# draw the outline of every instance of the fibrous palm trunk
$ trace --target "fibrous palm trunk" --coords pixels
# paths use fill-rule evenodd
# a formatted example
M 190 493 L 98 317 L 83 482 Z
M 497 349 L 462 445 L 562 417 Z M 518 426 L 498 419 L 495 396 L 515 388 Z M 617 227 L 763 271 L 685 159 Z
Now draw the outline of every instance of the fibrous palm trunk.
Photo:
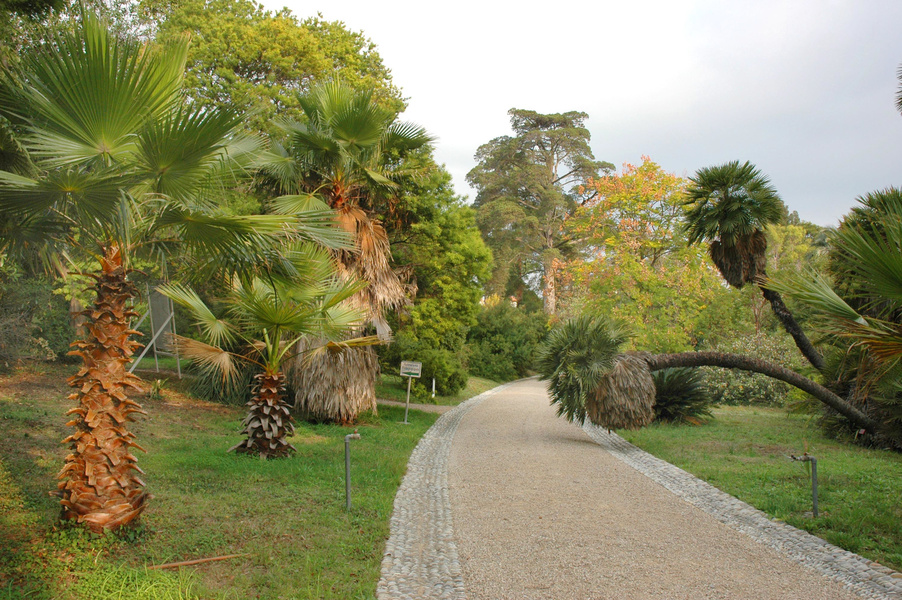
M 287 440 L 294 432 L 289 406 L 284 402 L 285 378 L 283 372 L 255 374 L 256 383 L 252 386 L 252 399 L 248 402 L 249 412 L 243 422 L 246 439 L 229 450 L 240 453 L 255 454 L 264 459 L 273 458 L 284 458 L 297 450 Z
M 129 328 L 130 319 L 137 315 L 128 306 L 137 291 L 128 280 L 119 245 L 112 244 L 104 249 L 100 274 L 91 275 L 95 280 L 96 299 L 92 307 L 84 311 L 86 338 L 73 344 L 76 349 L 69 353 L 82 357 L 83 365 L 77 374 L 69 379 L 69 384 L 77 390 L 68 397 L 77 401 L 78 405 L 67 413 L 75 416 L 68 424 L 77 430 L 62 442 L 69 444 L 71 450 L 60 473 L 57 495 L 61 497 L 62 517 L 86 524 L 93 531 L 98 532 L 119 527 L 133 521 L 143 510 L 147 496 L 144 483 L 137 474 L 141 472 L 130 449 L 139 448 L 127 426 L 134 413 L 145 414 L 140 405 L 127 397 L 130 392 L 140 392 L 140 379 L 127 371 L 133 353 L 141 345 L 129 338 L 135 332 Z
M 296 392 L 295 407 L 304 418 L 320 421 L 348 424 L 354 422 L 362 411 L 376 410 L 375 384 L 380 372 L 377 358 L 372 348 L 350 348 L 338 353 L 329 353 L 306 356 L 305 352 L 313 346 L 302 340 L 298 345 L 298 355 L 289 367 L 289 376 Z M 396 310 L 405 305 L 416 287 L 402 282 L 403 273 L 392 268 L 389 237 L 380 222 L 354 203 L 348 201 L 334 190 L 330 204 L 336 211 L 340 225 L 347 231 L 355 235 L 356 243 L 355 252 L 343 251 L 337 253 L 339 277 L 367 282 L 367 286 L 352 297 L 351 303 L 366 313 L 368 322 L 375 327 L 380 338 L 389 339 L 391 331 L 385 317 L 386 311 Z M 362 334 L 359 329 L 351 337 Z
M 317 343 L 302 341 L 297 344 L 300 355 L 292 365 L 291 374 L 293 385 L 297 389 L 295 407 L 301 416 L 314 421 L 348 424 L 356 420 L 360 413 L 369 410 L 376 410 L 376 403 L 374 383 L 379 374 L 378 358 L 372 348 L 349 348 L 337 353 L 328 352 L 307 356 L 303 354 Z

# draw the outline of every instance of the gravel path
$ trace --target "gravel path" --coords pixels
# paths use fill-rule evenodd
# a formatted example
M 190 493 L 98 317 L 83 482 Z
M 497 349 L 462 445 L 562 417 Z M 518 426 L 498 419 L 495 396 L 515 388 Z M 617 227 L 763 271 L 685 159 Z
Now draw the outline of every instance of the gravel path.
M 442 416 L 417 447 L 396 500 L 378 598 L 510 599 L 575 599 L 692 598 L 805 599 L 902 598 L 895 585 L 900 576 L 817 540 L 826 553 L 802 564 L 809 535 L 787 526 L 767 527 L 771 520 L 755 521 L 754 510 L 709 486 L 697 485 L 697 479 L 626 444 L 620 438 L 589 428 L 589 434 L 557 417 L 541 382 L 523 381 L 485 393 Z

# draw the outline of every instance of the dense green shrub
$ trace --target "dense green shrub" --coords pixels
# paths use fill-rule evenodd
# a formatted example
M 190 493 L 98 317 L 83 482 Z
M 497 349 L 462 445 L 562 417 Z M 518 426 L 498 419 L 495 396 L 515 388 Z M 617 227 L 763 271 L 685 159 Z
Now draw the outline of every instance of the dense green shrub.
M 508 381 L 529 375 L 532 370 L 537 347 L 544 339 L 546 334 L 546 318 L 541 312 L 530 312 L 513 306 L 508 302 L 502 300 L 493 305 L 484 307 L 477 318 L 477 325 L 469 330 L 467 346 L 469 351 L 469 370 L 470 374 L 498 381 Z
M 422 373 L 419 386 L 414 387 L 414 395 L 420 397 L 425 396 L 427 387 L 431 393 L 431 379 L 435 377 L 437 393 L 441 395 L 452 395 L 463 389 L 467 382 L 468 374 L 461 357 L 447 349 L 433 347 L 406 334 L 402 331 L 392 343 L 380 350 L 380 363 L 384 371 L 397 374 L 402 360 L 422 362 Z
M 752 405 L 783 406 L 786 402 L 791 389 L 789 385 L 773 378 L 760 374 L 737 370 L 711 367 L 703 367 L 704 377 L 713 400 L 715 404 L 738 405 Z M 726 340 L 713 347 L 706 350 L 750 356 L 783 366 L 798 372 L 802 367 L 801 356 L 789 337 L 780 333 L 768 335 L 739 336 L 731 340 Z
M 713 417 L 710 408 L 712 404 L 712 398 L 700 369 L 694 368 L 667 368 L 652 373 L 656 390 L 654 410 L 656 421 L 679 423 L 700 424 L 705 420 Z
M 236 376 L 229 381 L 224 381 L 222 377 L 218 374 L 196 368 L 192 365 L 188 369 L 190 384 L 187 391 L 197 398 L 226 405 L 243 406 L 251 399 L 251 385 L 256 371 L 249 365 L 238 365 L 239 370 Z
M 49 360 L 65 357 L 75 336 L 75 331 L 70 318 L 68 302 L 61 296 L 55 294 L 53 281 L 42 279 L 17 277 L 5 280 L 0 287 L 0 352 L 5 362 L 26 358 Z

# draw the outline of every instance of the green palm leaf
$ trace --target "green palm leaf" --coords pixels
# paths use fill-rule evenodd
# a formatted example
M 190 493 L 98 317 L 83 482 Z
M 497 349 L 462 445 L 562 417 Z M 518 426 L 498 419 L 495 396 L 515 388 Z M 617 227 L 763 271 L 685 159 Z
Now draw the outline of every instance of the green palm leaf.
M 29 151 L 46 165 L 105 164 L 126 159 L 135 150 L 135 134 L 148 119 L 166 113 L 176 99 L 187 54 L 187 40 L 183 39 L 164 47 L 148 47 L 135 41 L 116 37 L 95 17 L 86 15 L 75 31 L 57 33 L 49 44 L 24 57 L 23 66 L 29 85 L 23 90 L 29 110 L 27 114 L 34 131 L 25 141 Z
M 194 291 L 183 285 L 176 283 L 169 283 L 157 287 L 157 291 L 189 310 L 193 323 L 200 331 L 207 342 L 214 346 L 223 347 L 235 342 L 236 334 L 227 322 L 218 318 L 213 312 Z

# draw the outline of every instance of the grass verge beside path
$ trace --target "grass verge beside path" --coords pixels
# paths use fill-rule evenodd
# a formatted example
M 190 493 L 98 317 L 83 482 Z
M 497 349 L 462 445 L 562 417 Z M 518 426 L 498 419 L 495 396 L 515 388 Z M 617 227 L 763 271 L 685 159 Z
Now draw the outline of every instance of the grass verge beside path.
M 685 470 L 774 517 L 891 568 L 902 571 L 902 468 L 902 454 L 847 445 L 825 437 L 812 421 L 774 409 L 741 407 L 723 407 L 714 410 L 715 420 L 701 427 L 656 425 L 637 431 L 618 432 L 624 438 L 648 452 Z M 813 519 L 810 476 L 806 463 L 793 462 L 787 456 L 803 454 L 806 450 L 818 460 L 819 499 L 819 517 Z
M 298 423 L 293 443 L 299 451 L 293 458 L 265 462 L 225 452 L 242 438 L 237 433 L 244 409 L 202 402 L 167 388 L 161 400 L 140 399 L 149 415 L 133 425 L 140 443 L 149 453 L 138 455 L 152 498 L 139 529 L 120 536 L 96 536 L 56 525 L 60 505 L 46 493 L 54 487 L 67 450 L 59 441 L 68 434 L 65 413 L 71 405 L 65 380 L 72 367 L 32 367 L 0 378 L 0 600 L 11 598 L 102 600 L 106 598 L 350 599 L 374 597 L 394 498 L 412 449 L 438 415 L 411 411 L 408 426 L 402 425 L 403 409 L 380 407 L 378 418 L 367 414 L 358 425 L 361 439 L 352 441 L 352 511 L 345 512 L 344 481 L 344 438 L 352 428 Z M 174 571 L 145 571 L 147 565 L 242 553 L 248 556 Z
M 473 397 L 500 385 L 498 382 L 478 377 L 471 376 L 463 389 L 455 395 L 447 396 L 436 395 L 433 399 L 430 392 L 424 397 L 417 397 L 411 392 L 411 403 L 432 404 L 447 406 L 455 406 Z M 376 396 L 381 399 L 393 400 L 402 402 L 406 401 L 407 385 L 407 377 L 382 373 L 376 387 Z M 431 390 L 431 379 L 427 384 Z M 427 382 L 425 379 L 421 381 L 425 386 Z

